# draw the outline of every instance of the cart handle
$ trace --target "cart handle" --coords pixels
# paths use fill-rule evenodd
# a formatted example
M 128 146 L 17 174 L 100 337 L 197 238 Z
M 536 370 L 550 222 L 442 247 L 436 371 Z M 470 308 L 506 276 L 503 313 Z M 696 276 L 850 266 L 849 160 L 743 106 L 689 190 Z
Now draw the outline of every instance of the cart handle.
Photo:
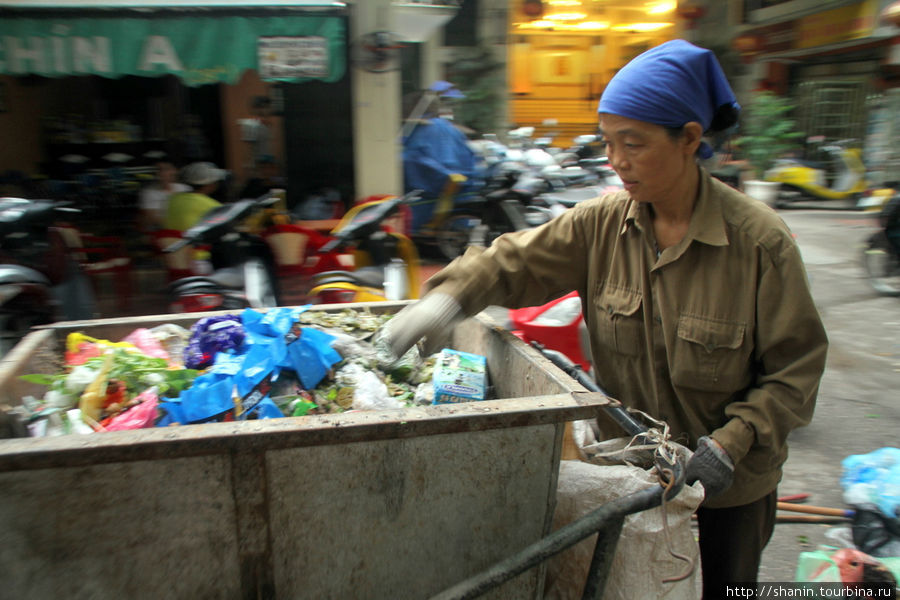
M 585 372 L 582 368 L 560 352 L 548 349 L 538 342 L 532 340 L 531 345 L 567 374 L 590 391 L 602 393 L 608 396 L 604 390 L 598 386 L 591 376 Z M 634 437 L 648 432 L 648 427 L 636 419 L 621 405 L 607 405 L 602 408 L 615 422 L 623 428 L 628 435 Z

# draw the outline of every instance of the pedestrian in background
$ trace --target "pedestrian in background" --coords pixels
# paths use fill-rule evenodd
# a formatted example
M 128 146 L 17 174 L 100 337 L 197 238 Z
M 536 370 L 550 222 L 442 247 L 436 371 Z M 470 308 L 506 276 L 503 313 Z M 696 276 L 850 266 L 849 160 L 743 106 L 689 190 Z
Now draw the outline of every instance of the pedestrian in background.
M 139 202 L 140 213 L 139 220 L 139 227 L 142 232 L 148 233 L 161 228 L 166 215 L 169 197 L 176 193 L 191 191 L 191 186 L 178 182 L 178 171 L 174 164 L 167 160 L 161 160 L 156 163 L 156 180 L 143 188 L 140 193 Z
M 225 171 L 216 167 L 212 162 L 197 162 L 189 165 L 183 170 L 182 177 L 183 181 L 190 186 L 191 190 L 175 194 L 170 196 L 163 225 L 165 229 L 172 229 L 182 231 L 188 229 L 199 221 L 208 212 L 222 204 L 211 197 L 225 176 Z
M 761 554 L 775 527 L 776 489 L 787 454 L 787 434 L 810 421 L 826 358 L 827 338 L 811 295 L 800 253 L 786 225 L 772 209 L 711 177 L 696 159 L 713 155 L 703 135 L 724 131 L 735 125 L 740 108 L 713 52 L 676 39 L 640 54 L 614 76 L 603 93 L 597 112 L 610 163 L 624 182 L 626 190 L 582 203 L 539 228 L 502 235 L 487 249 L 473 247 L 426 283 L 427 295 L 389 321 L 377 342 L 399 357 L 421 337 L 438 336 L 458 319 L 495 304 L 511 308 L 538 305 L 577 289 L 580 295 L 598 383 L 614 398 L 669 424 L 673 440 L 695 450 L 687 466 L 687 482 L 700 481 L 706 494 L 698 514 L 704 598 L 723 598 L 725 584 L 756 582 Z M 600 423 L 607 438 L 621 433 Z

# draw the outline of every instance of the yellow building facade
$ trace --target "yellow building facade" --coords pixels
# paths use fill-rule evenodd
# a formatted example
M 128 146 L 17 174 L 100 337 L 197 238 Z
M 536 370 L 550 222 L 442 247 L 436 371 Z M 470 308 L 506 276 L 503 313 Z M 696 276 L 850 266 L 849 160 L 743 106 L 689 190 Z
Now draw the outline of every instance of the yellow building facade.
M 549 136 L 554 138 L 554 146 L 568 146 L 574 136 L 596 132 L 597 104 L 606 85 L 619 68 L 641 52 L 678 36 L 678 23 L 685 15 L 675 1 L 649 0 L 510 0 L 509 46 L 508 51 L 509 119 L 516 127 L 535 126 L 535 137 Z

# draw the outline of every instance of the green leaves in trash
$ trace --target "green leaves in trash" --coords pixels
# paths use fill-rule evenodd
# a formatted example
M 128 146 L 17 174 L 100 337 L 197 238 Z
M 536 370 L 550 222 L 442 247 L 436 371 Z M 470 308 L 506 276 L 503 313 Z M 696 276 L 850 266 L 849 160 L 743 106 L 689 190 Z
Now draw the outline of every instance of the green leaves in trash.
M 143 354 L 119 348 L 112 350 L 114 357 L 113 365 L 109 375 L 109 379 L 116 379 L 124 382 L 130 395 L 136 395 L 153 386 L 157 387 L 159 396 L 176 397 L 184 390 L 191 386 L 199 371 L 190 369 L 171 369 L 165 359 L 150 357 Z M 68 373 L 56 374 L 32 374 L 20 375 L 20 379 L 31 383 L 48 386 L 52 389 L 61 390 Z M 99 371 L 105 356 L 89 358 L 83 366 Z

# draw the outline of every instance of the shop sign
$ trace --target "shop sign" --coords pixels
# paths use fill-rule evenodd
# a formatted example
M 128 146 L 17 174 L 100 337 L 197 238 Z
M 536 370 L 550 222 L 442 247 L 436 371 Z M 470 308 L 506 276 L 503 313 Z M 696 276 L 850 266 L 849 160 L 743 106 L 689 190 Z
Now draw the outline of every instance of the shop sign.
M 342 77 L 345 69 L 344 21 L 337 17 L 313 16 L 283 17 L 181 17 L 118 18 L 97 16 L 92 18 L 47 19 L 37 18 L 7 18 L 0 22 L 0 74 L 17 75 L 35 74 L 50 77 L 73 75 L 96 75 L 108 77 L 178 75 L 188 86 L 219 82 L 235 83 L 246 69 L 258 70 L 264 79 L 288 81 L 318 80 L 335 81 Z
M 258 44 L 259 74 L 262 78 L 280 80 L 302 77 L 322 78 L 328 74 L 328 54 L 327 39 L 318 36 L 300 37 L 260 37 Z
M 866 0 L 862 2 L 825 11 L 798 19 L 796 48 L 810 48 L 862 38 L 871 35 L 876 25 L 878 4 L 877 0 Z

